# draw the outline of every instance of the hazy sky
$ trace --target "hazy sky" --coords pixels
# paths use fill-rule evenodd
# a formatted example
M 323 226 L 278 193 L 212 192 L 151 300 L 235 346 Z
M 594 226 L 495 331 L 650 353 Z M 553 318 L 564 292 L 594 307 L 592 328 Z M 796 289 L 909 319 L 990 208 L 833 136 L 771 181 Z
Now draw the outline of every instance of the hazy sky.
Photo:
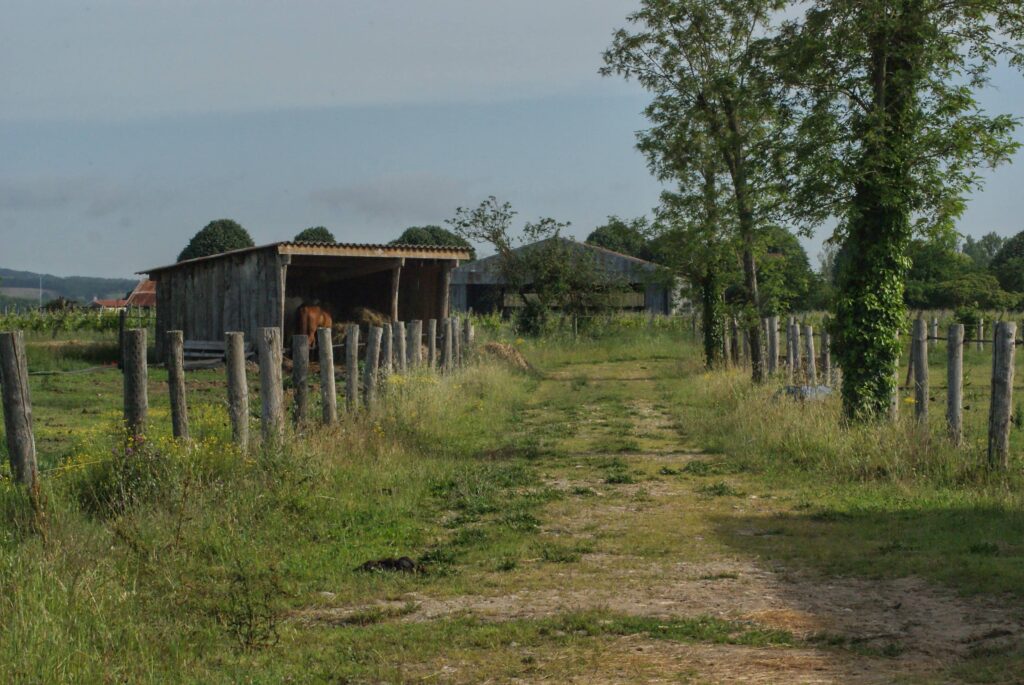
M 173 260 L 192 234 L 213 218 L 231 217 L 243 224 L 258 243 L 290 238 L 305 226 L 324 224 L 342 241 L 388 241 L 411 224 L 440 223 L 460 205 L 474 205 L 491 193 L 513 203 L 523 220 L 548 215 L 574 223 L 571 232 L 582 238 L 609 214 L 636 216 L 656 205 L 659 189 L 633 145 L 647 95 L 618 78 L 599 78 L 600 54 L 636 0 L 202 0 L 31 0 L 5 0 L 0 32 L 0 266 L 53 273 L 120 276 Z M 1014 233 L 1024 227 L 1018 207 L 1024 166 L 997 170 L 984 193 L 975 197 L 961 228 L 967 233 Z M 1024 78 L 1002 72 L 985 100 L 994 110 L 1015 113 L 1024 110 Z M 814 259 L 821 236 L 806 243 Z

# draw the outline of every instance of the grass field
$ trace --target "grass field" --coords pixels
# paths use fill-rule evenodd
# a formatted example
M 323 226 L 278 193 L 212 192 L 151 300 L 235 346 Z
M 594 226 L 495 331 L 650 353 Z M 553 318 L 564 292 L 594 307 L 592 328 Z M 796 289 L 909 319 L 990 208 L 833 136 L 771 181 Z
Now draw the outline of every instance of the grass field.
M 520 374 L 486 361 L 446 379 L 418 373 L 391 383 L 385 407 L 328 429 L 310 428 L 283 450 L 240 455 L 229 443 L 221 371 L 196 372 L 188 377 L 196 445 L 176 446 L 168 437 L 165 376 L 151 372 L 152 433 L 127 456 L 118 433 L 121 376 L 112 370 L 32 377 L 39 446 L 45 469 L 43 514 L 33 514 L 24 497 L 4 481 L 0 501 L 7 521 L 0 547 L 0 678 L 7 682 L 579 682 L 1012 682 L 1022 665 L 1024 520 L 1020 491 L 1020 437 L 1015 429 L 1012 473 L 992 478 L 980 470 L 986 400 L 968 399 L 966 447 L 955 451 L 943 441 L 939 410 L 930 434 L 906 419 L 893 425 L 839 429 L 837 400 L 800 404 L 775 397 L 778 386 L 753 389 L 742 370 L 704 374 L 694 344 L 677 332 L 638 328 L 613 339 L 521 343 L 537 374 Z M 103 362 L 103 344 L 88 352 L 44 349 L 42 340 L 29 351 L 36 371 L 81 370 Z M 356 570 L 365 561 L 408 555 L 421 565 L 416 573 Z M 970 350 L 965 363 L 978 388 L 984 382 L 985 357 Z

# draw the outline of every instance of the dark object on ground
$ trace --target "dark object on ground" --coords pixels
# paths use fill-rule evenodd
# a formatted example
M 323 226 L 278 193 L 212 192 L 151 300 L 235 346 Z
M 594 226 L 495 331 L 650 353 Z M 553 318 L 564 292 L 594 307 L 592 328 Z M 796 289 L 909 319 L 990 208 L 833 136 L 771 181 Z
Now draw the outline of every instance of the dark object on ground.
M 359 566 L 356 570 L 366 572 L 383 571 L 387 571 L 411 573 L 417 573 L 422 572 L 422 566 L 406 556 L 398 558 L 384 558 L 368 561 Z
M 823 385 L 809 386 L 811 385 L 804 385 L 800 386 L 786 386 L 775 395 L 778 397 L 784 394 L 787 397 L 800 400 L 822 400 L 830 396 L 833 392 L 831 387 Z
M 532 367 L 519 350 L 509 343 L 489 342 L 483 346 L 483 351 L 490 356 L 506 363 L 517 370 L 527 372 L 532 371 Z

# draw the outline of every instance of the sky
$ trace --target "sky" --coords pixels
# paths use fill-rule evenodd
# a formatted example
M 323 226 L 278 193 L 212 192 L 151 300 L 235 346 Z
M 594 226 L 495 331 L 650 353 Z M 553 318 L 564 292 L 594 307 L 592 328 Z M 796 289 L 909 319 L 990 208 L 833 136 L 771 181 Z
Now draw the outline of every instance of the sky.
M 131 0 L 5 0 L 0 32 L 0 266 L 63 275 L 122 276 L 173 261 L 191 236 L 213 218 L 234 218 L 249 230 L 257 244 L 289 239 L 306 226 L 325 225 L 342 241 L 387 242 L 409 225 L 440 224 L 460 206 L 474 206 L 491 194 L 512 203 L 522 221 L 548 216 L 573 223 L 569 232 L 582 239 L 610 214 L 631 217 L 651 212 L 661 190 L 633 145 L 648 96 L 634 84 L 597 75 L 602 52 L 637 0 Z M 975 194 L 959 230 L 976 236 L 993 230 L 1007 236 L 1024 228 L 1018 207 L 1024 164 L 990 173 L 985 191 Z M 1000 70 L 983 102 L 996 112 L 1024 111 L 1024 77 Z M 814 263 L 824 233 L 804 241 Z

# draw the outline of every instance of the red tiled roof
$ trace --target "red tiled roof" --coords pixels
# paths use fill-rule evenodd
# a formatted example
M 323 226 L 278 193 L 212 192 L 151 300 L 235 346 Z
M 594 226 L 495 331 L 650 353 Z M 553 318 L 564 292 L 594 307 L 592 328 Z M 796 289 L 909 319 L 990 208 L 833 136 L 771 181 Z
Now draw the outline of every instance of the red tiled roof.
M 93 307 L 110 308 L 124 308 L 129 301 L 125 299 L 94 299 L 89 305 Z

